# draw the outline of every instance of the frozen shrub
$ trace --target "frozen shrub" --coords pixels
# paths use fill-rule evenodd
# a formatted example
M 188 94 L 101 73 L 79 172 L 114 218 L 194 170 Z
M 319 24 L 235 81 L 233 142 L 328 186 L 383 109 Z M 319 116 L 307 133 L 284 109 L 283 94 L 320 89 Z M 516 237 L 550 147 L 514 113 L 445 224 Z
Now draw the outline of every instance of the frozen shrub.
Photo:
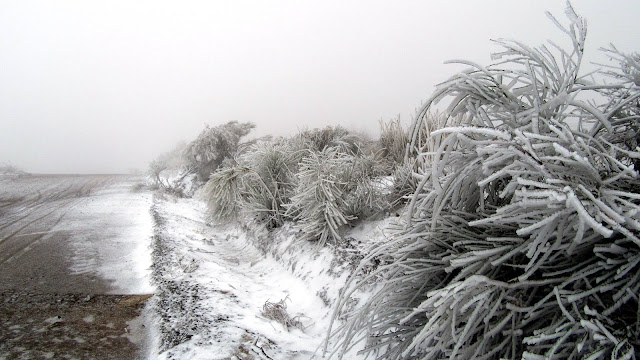
M 222 221 L 234 219 L 241 213 L 263 224 L 269 229 L 277 228 L 287 221 L 294 221 L 306 240 L 318 240 L 320 245 L 330 240 L 339 240 L 342 226 L 353 223 L 357 219 L 368 218 L 389 208 L 386 185 L 382 177 L 384 170 L 375 154 L 362 152 L 366 141 L 338 127 L 319 130 L 306 131 L 287 139 L 279 138 L 256 142 L 227 165 L 214 172 L 201 193 L 208 205 L 211 219 Z
M 3 163 L 5 164 L 0 164 L 0 175 L 26 175 L 27 173 L 18 167 L 9 163 Z
M 330 238 L 339 239 L 339 227 L 356 219 L 370 216 L 388 207 L 380 186 L 375 181 L 383 172 L 375 154 L 366 154 L 361 150 L 368 143 L 361 136 L 357 136 L 340 127 L 303 131 L 292 138 L 267 139 L 255 142 L 233 161 L 213 174 L 203 191 L 203 196 L 208 203 L 211 217 L 217 220 L 227 220 L 235 217 L 240 212 L 264 224 L 270 229 L 281 226 L 286 221 L 296 221 L 308 239 L 320 240 L 321 245 Z
M 291 200 L 287 214 L 298 221 L 298 226 L 302 233 L 304 238 L 310 240 L 318 240 L 321 245 L 325 243 L 330 239 L 340 239 L 339 228 L 355 218 L 346 213 L 347 203 L 345 198 L 349 181 L 349 173 L 352 163 L 353 156 L 338 151 L 337 147 L 329 147 L 317 153 L 310 151 L 307 156 L 303 158 L 297 174 L 299 181 L 294 195 Z
M 149 175 L 154 187 L 161 188 L 168 188 L 167 180 L 164 180 L 161 175 L 163 171 L 165 171 L 168 167 L 167 163 L 161 159 L 154 159 L 149 165 Z
M 221 221 L 235 219 L 240 213 L 244 214 L 266 225 L 270 229 L 281 226 L 286 219 L 284 205 L 289 203 L 297 182 L 296 173 L 300 156 L 296 145 L 285 139 L 266 139 L 256 142 L 245 150 L 243 154 L 214 173 L 204 187 L 201 196 L 208 204 L 211 219 Z
M 366 267 L 368 259 L 379 258 L 382 264 L 366 280 L 351 284 L 340 303 L 344 306 L 351 292 L 373 277 L 383 280 L 383 287 L 336 334 L 342 339 L 337 354 L 363 338 L 368 340 L 367 351 L 383 358 L 403 359 L 424 358 L 513 358 L 538 359 L 596 358 L 631 359 L 640 347 L 640 324 L 638 316 L 640 289 L 640 185 L 635 165 L 640 156 L 637 146 L 639 113 L 638 56 L 612 52 L 620 66 L 605 73 L 612 79 L 605 84 L 579 74 L 587 26 L 568 4 L 566 12 L 572 24 L 567 29 L 551 18 L 570 38 L 572 46 L 568 52 L 559 47 L 530 48 L 518 42 L 498 41 L 506 50 L 494 58 L 502 61 L 486 67 L 468 63 L 471 67 L 441 85 L 416 120 L 409 154 L 416 156 L 419 183 L 406 210 L 406 223 L 389 241 L 378 248 L 360 265 Z M 447 97 L 452 99 L 439 128 L 425 138 L 418 136 L 431 105 Z M 420 139 L 432 139 L 435 150 L 425 151 L 430 145 Z
M 313 129 L 300 132 L 296 137 L 303 143 L 302 147 L 315 152 L 321 152 L 330 147 L 334 147 L 339 149 L 342 152 L 353 155 L 360 153 L 363 140 L 360 136 L 354 134 L 348 130 L 340 126 L 332 127 L 333 126 L 328 126 L 322 129 Z
M 285 210 L 283 205 L 289 203 L 297 182 L 295 174 L 297 170 L 299 154 L 286 140 L 280 139 L 276 141 L 268 141 L 260 142 L 251 147 L 239 160 L 242 165 L 250 169 L 250 173 L 245 180 L 244 195 L 245 211 L 266 224 L 269 229 L 281 226 L 285 219 Z
M 381 157 L 393 164 L 400 164 L 403 162 L 408 142 L 408 136 L 407 131 L 402 127 L 399 115 L 396 119 L 385 122 L 381 120 L 380 123 L 381 133 L 380 131 L 379 145 L 381 152 Z
M 287 215 L 295 220 L 305 239 L 319 241 L 319 245 L 324 245 L 327 241 L 341 239 L 340 228 L 362 217 L 366 217 L 368 213 L 374 212 L 381 197 L 377 189 L 372 183 L 372 176 L 377 171 L 373 156 L 353 155 L 341 151 L 339 147 L 328 147 L 319 152 L 310 151 L 301 161 L 297 175 L 298 183 L 287 210 Z
M 188 162 L 188 166 L 198 175 L 199 180 L 206 181 L 215 170 L 222 164 L 225 159 L 232 158 L 236 155 L 241 139 L 248 134 L 256 126 L 251 122 L 240 123 L 236 121 L 232 121 L 225 124 L 211 128 L 207 125 L 197 138 L 191 143 L 187 147 L 183 153 Z
M 417 121 L 413 123 L 409 131 L 405 133 L 403 139 L 405 142 L 401 156 L 397 151 L 395 157 L 396 161 L 394 164 L 392 173 L 393 185 L 388 196 L 391 207 L 395 208 L 406 203 L 410 195 L 414 193 L 420 181 L 425 179 L 428 174 L 425 174 L 426 164 L 431 164 L 436 150 L 439 145 L 440 141 L 444 136 L 431 137 L 431 132 L 438 129 L 440 122 L 444 120 L 439 114 L 423 113 L 419 115 L 422 121 Z M 399 139 L 399 123 L 393 126 Z M 450 124 L 455 123 L 459 120 L 456 118 L 449 120 Z M 381 135 L 381 141 L 384 136 L 389 130 L 384 130 Z M 421 156 L 417 157 L 419 147 Z
M 200 191 L 199 197 L 203 199 L 207 204 L 209 218 L 215 221 L 228 221 L 234 219 L 239 215 L 242 203 L 243 181 L 244 176 L 251 170 L 241 166 L 225 167 L 214 173 Z
M 364 219 L 372 217 L 381 212 L 389 209 L 390 205 L 387 197 L 388 187 L 386 179 L 381 176 L 385 174 L 386 167 L 380 163 L 380 159 L 374 154 L 363 154 L 353 157 L 353 164 L 347 178 L 348 182 L 346 198 L 346 213 L 351 216 L 358 219 Z
M 389 194 L 389 203 L 391 208 L 395 208 L 400 205 L 404 204 L 408 199 L 411 194 L 413 194 L 417 187 L 418 183 L 418 177 L 414 175 L 415 167 L 415 159 L 410 159 L 406 162 L 399 164 L 395 167 L 392 175 L 393 185 Z
M 403 204 L 409 194 L 413 193 L 417 184 L 413 173 L 415 165 L 415 158 L 405 158 L 409 140 L 407 131 L 403 128 L 399 116 L 395 119 L 387 122 L 380 121 L 381 132 L 378 144 L 380 161 L 386 172 L 393 184 L 387 196 L 390 207 L 396 207 Z
M 192 180 L 192 170 L 183 156 L 183 153 L 187 145 L 186 143 L 180 142 L 171 150 L 160 155 L 149 164 L 148 175 L 152 184 L 152 186 L 166 192 L 179 196 L 191 196 L 195 190 L 200 184 L 194 184 Z

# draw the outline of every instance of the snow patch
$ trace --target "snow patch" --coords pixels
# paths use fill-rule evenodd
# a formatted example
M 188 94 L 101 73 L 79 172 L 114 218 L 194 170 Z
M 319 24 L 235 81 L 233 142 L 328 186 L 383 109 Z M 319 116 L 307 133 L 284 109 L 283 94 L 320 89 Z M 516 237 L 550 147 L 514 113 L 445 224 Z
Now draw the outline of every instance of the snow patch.
M 165 348 L 159 358 L 172 359 L 207 359 L 242 358 L 249 355 L 262 359 L 310 359 L 325 339 L 331 310 L 310 287 L 308 283 L 292 274 L 272 257 L 266 257 L 253 244 L 244 232 L 236 228 L 210 227 L 204 219 L 205 210 L 204 203 L 189 199 L 158 199 L 156 204 L 157 238 L 164 242 L 155 247 L 168 246 L 167 253 L 155 259 L 165 263 L 156 265 L 159 305 L 166 307 L 160 309 Z M 287 313 L 302 323 L 304 329 L 289 328 L 262 315 L 262 309 L 266 301 L 275 302 L 287 298 Z M 175 340 L 176 332 L 180 333 L 182 341 L 172 344 L 171 339 Z M 176 289 L 173 295 L 168 289 Z M 169 336 L 173 331 L 174 337 Z
M 318 247 L 314 243 L 300 240 L 296 230 L 289 224 L 274 232 L 268 232 L 258 225 L 239 227 L 212 226 L 205 221 L 206 207 L 203 202 L 192 199 L 180 199 L 156 193 L 152 210 L 155 223 L 154 264 L 154 278 L 158 292 L 155 302 L 160 331 L 160 359 L 216 359 L 253 357 L 257 359 L 298 359 L 321 358 L 334 306 L 351 273 L 372 244 L 385 240 L 385 228 L 397 219 L 391 218 L 380 221 L 365 221 L 346 232 L 345 237 L 349 239 L 342 248 Z M 285 299 L 288 316 L 302 323 L 301 329 L 286 326 L 264 316 L 263 307 L 267 301 L 275 303 Z M 371 295 L 376 284 L 372 284 L 371 291 L 355 293 L 352 309 Z M 347 354 L 349 359 L 359 359 L 357 352 L 365 344 L 360 344 Z
M 142 294 L 153 293 L 154 289 L 150 282 L 151 268 L 151 254 L 152 220 L 149 211 L 152 199 L 149 192 L 133 191 L 134 182 L 119 182 L 96 192 L 70 210 L 66 221 L 59 225 L 64 228 L 52 230 L 65 231 L 72 230 L 70 242 L 74 255 L 72 261 L 71 271 L 76 274 L 93 273 L 100 277 L 111 281 L 111 294 Z

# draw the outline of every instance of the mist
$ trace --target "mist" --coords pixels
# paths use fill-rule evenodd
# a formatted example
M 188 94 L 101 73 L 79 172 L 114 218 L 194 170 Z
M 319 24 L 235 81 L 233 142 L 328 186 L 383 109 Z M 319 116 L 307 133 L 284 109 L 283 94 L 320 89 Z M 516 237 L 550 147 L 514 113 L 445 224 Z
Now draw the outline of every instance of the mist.
M 565 3 L 553 0 L 530 2 L 468 0 L 464 1 L 343 2 L 247 1 L 135 1 L 4 1 L 0 3 L 0 164 L 9 163 L 33 173 L 122 173 L 146 168 L 148 162 L 180 141 L 193 139 L 208 124 L 214 126 L 233 120 L 253 122 L 258 126 L 252 135 L 289 135 L 304 129 L 339 124 L 376 135 L 379 121 L 399 116 L 407 123 L 438 84 L 463 67 L 443 64 L 449 59 L 465 59 L 488 65 L 491 52 L 497 49 L 489 39 L 512 38 L 536 47 L 547 39 L 565 39 L 545 15 L 548 10 L 563 23 Z M 618 0 L 606 1 L 572 1 L 575 10 L 588 21 L 587 61 L 606 62 L 596 49 L 612 43 L 624 52 L 638 51 L 640 3 Z

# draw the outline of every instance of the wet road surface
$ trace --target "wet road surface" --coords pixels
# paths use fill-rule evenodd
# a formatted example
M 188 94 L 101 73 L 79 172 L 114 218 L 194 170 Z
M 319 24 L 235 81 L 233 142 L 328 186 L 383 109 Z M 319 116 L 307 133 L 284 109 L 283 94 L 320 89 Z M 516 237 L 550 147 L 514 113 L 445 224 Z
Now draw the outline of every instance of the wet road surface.
M 136 263 L 122 260 L 132 251 L 130 242 L 118 242 L 123 232 L 129 237 L 142 236 L 145 232 L 138 229 L 144 225 L 135 221 L 141 211 L 148 211 L 145 201 L 151 196 L 140 185 L 145 180 L 139 177 L 108 175 L 78 176 L 28 175 L 28 176 L 0 176 L 0 359 L 54 358 L 59 359 L 133 359 L 143 357 L 148 341 L 139 316 L 149 295 L 132 293 L 136 286 L 127 286 L 127 280 L 115 279 L 129 273 L 126 266 L 136 267 Z M 131 268 L 131 283 L 138 281 L 139 274 Z M 120 259 L 120 264 L 110 271 L 110 261 Z

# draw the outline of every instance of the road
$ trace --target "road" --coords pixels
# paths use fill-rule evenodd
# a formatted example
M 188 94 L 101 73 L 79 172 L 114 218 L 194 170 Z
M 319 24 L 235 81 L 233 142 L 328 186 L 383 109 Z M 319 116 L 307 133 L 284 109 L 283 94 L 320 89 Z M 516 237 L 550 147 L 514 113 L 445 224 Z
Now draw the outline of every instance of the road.
M 141 177 L 109 175 L 75 176 L 59 175 L 0 176 L 0 324 L 0 359 L 45 358 L 97 358 L 130 359 L 143 357 L 149 343 L 148 332 L 143 330 L 140 314 L 153 289 L 148 280 L 150 261 L 149 247 L 151 232 L 149 209 L 152 195 L 140 185 L 145 180 Z

